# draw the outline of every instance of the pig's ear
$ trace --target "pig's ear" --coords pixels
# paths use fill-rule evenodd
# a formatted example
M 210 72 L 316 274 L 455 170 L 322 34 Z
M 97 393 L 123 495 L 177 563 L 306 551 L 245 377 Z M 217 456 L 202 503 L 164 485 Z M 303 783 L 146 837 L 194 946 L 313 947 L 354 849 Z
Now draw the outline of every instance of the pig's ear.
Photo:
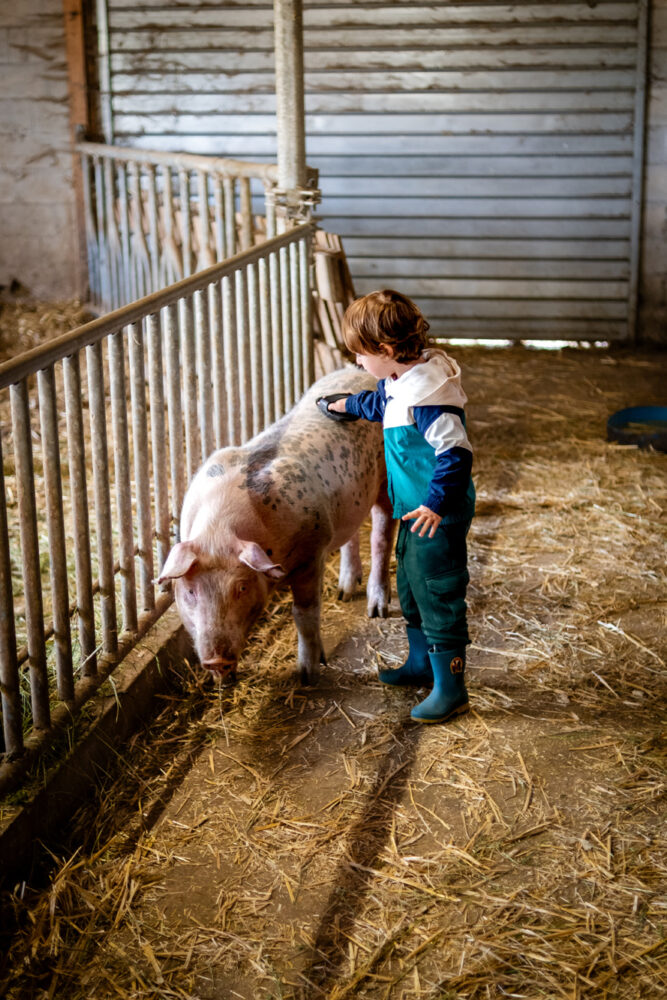
M 186 541 L 175 544 L 171 550 L 156 582 L 162 583 L 170 579 L 179 578 L 192 571 L 195 567 L 199 557 L 198 549 L 193 541 Z
M 265 574 L 271 578 L 278 579 L 285 575 L 285 571 L 279 564 L 273 563 L 269 556 L 257 543 L 239 540 L 239 544 L 238 557 L 240 561 L 254 570 Z

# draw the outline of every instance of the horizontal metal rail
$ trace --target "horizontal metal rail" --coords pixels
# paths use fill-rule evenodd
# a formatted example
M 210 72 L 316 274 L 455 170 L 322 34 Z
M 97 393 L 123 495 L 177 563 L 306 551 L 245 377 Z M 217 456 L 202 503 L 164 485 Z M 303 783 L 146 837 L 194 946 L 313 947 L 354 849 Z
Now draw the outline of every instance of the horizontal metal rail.
M 202 155 L 141 150 L 81 141 L 76 147 L 81 157 L 87 251 L 91 300 L 100 309 L 117 308 L 274 236 L 282 228 L 276 214 L 278 168 L 275 164 L 255 163 Z M 317 171 L 308 170 L 309 193 L 316 198 Z
M 0 366 L 0 685 L 5 761 L 0 767 L 0 794 L 11 788 L 58 728 L 69 721 L 171 602 L 171 594 L 153 583 L 178 532 L 178 521 L 187 482 L 214 448 L 241 443 L 287 411 L 314 378 L 309 277 L 313 224 L 308 222 L 82 326 Z

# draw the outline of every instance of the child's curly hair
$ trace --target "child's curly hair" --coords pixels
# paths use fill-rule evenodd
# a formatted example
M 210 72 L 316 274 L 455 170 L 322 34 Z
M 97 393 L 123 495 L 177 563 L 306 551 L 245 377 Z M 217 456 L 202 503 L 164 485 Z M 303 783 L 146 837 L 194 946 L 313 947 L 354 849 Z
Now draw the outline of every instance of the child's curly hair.
M 414 361 L 420 358 L 425 348 L 431 345 L 432 341 L 428 336 L 429 324 L 413 301 L 400 293 L 389 288 L 371 293 L 352 302 L 345 311 L 342 326 L 342 335 L 346 346 L 351 353 L 379 355 L 383 353 L 382 346 L 389 346 L 393 348 L 395 361 L 402 363 Z

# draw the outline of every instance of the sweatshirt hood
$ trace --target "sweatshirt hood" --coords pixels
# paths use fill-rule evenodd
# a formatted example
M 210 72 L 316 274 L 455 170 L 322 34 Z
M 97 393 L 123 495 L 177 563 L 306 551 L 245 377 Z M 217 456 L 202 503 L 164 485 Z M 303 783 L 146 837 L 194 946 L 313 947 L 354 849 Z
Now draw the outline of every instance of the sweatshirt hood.
M 410 369 L 397 379 L 385 378 L 384 385 L 386 396 L 397 400 L 405 399 L 411 405 L 449 405 L 463 408 L 467 400 L 461 385 L 461 372 L 459 364 L 439 348 L 431 348 L 422 353 L 423 361 Z

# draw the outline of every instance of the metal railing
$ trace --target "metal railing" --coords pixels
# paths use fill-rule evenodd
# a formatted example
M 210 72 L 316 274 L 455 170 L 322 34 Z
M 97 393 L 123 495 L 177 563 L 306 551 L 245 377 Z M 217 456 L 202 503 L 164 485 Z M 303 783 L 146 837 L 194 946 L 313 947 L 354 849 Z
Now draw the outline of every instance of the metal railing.
M 81 156 L 85 223 L 90 288 L 93 305 L 105 309 L 117 308 L 214 264 L 281 232 L 280 211 L 282 194 L 277 187 L 278 169 L 275 164 L 254 163 L 210 156 L 141 150 L 81 141 L 76 147 Z M 307 170 L 307 190 L 300 193 L 305 212 L 317 199 L 317 171 Z
M 57 727 L 67 723 L 170 603 L 171 595 L 153 583 L 176 535 L 186 483 L 213 448 L 242 442 L 288 410 L 313 379 L 309 266 L 314 225 L 308 222 L 92 322 L 0 366 L 0 686 L 6 759 L 0 770 L 0 792 L 14 782 L 12 758 L 33 759 Z

